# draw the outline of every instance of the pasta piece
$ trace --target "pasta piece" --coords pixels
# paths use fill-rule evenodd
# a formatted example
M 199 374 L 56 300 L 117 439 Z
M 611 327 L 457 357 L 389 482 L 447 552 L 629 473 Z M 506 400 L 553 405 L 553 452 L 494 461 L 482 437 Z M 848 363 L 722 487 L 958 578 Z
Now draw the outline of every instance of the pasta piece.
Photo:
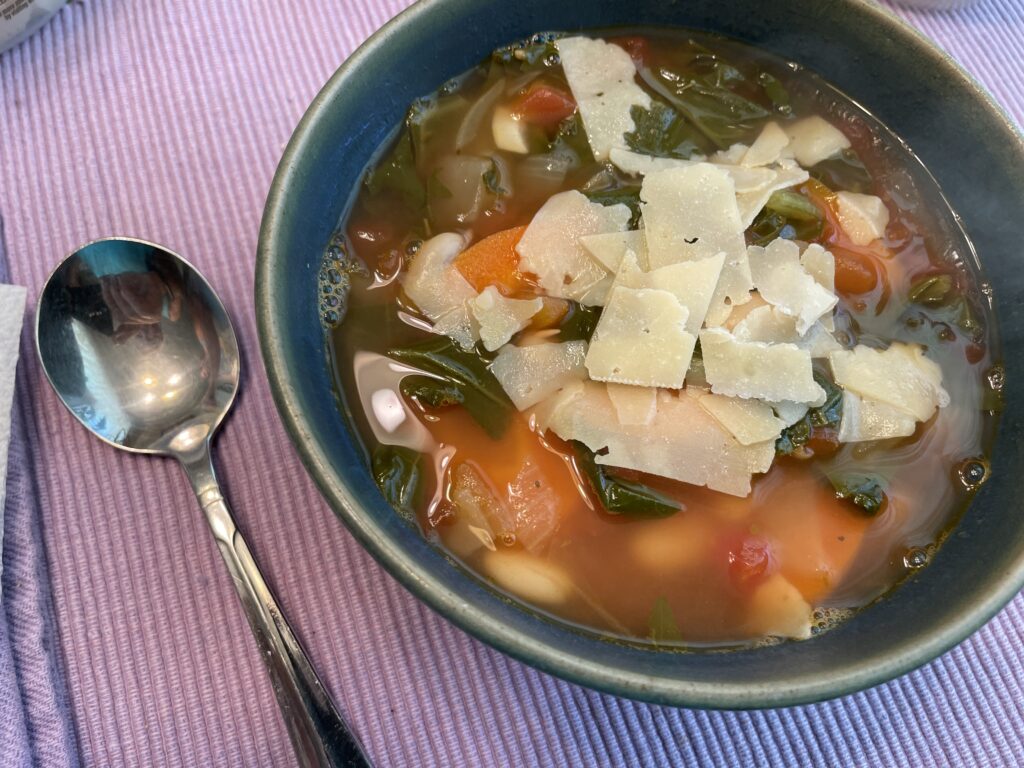
M 634 105 L 648 109 L 652 100 L 635 81 L 636 69 L 632 59 L 623 48 L 602 40 L 583 37 L 561 38 L 555 42 L 565 75 L 577 104 L 595 160 L 606 161 L 612 148 L 624 145 L 624 134 L 636 128 L 630 111 Z

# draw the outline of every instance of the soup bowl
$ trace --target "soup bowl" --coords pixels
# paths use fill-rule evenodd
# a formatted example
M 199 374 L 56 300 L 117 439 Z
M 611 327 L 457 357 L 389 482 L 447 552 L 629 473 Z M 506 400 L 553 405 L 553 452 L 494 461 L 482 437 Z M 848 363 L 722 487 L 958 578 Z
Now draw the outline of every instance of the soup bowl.
M 359 541 L 396 579 L 448 620 L 497 649 L 566 680 L 627 697 L 681 706 L 743 708 L 791 705 L 837 696 L 894 678 L 952 648 L 994 615 L 1024 584 L 1024 521 L 1016 485 L 1021 476 L 1024 361 L 1020 346 L 1024 276 L 1019 253 L 1024 205 L 1024 145 L 1009 120 L 959 67 L 909 27 L 875 5 L 851 1 L 779 0 L 768 5 L 756 0 L 560 0 L 422 0 L 382 28 L 345 62 L 314 100 L 287 146 L 268 197 L 259 240 L 256 286 L 256 308 L 265 365 L 280 414 L 306 466 L 330 505 Z M 940 183 L 976 247 L 993 291 L 1005 358 L 1004 411 L 992 461 L 992 475 L 928 567 L 836 628 L 806 641 L 719 652 L 679 652 L 608 640 L 529 611 L 457 566 L 387 505 L 372 479 L 364 451 L 353 433 L 351 405 L 335 391 L 318 309 L 317 280 L 322 254 L 367 165 L 401 120 L 409 103 L 475 64 L 495 48 L 539 31 L 641 25 L 694 27 L 738 39 L 807 66 L 859 102 L 908 143 Z

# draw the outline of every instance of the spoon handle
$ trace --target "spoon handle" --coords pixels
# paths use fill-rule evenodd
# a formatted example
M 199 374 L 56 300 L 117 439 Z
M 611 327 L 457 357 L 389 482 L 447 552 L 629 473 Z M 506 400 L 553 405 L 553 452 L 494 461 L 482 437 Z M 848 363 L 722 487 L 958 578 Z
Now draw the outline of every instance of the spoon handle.
M 370 767 L 370 763 L 358 739 L 337 711 L 305 652 L 290 627 L 235 522 L 217 481 L 211 459 L 209 442 L 205 441 L 195 452 L 179 457 L 209 523 L 236 588 L 272 681 L 281 711 L 300 765 L 304 768 Z

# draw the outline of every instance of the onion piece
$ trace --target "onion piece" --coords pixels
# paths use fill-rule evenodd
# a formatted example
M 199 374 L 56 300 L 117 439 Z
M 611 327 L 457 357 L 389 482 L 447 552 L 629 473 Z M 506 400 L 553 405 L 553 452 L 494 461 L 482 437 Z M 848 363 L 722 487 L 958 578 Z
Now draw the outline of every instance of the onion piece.
M 470 144 L 477 136 L 489 111 L 495 106 L 502 95 L 506 84 L 505 78 L 499 78 L 485 93 L 475 100 L 466 113 L 456 135 L 455 144 L 456 152 L 461 151 Z

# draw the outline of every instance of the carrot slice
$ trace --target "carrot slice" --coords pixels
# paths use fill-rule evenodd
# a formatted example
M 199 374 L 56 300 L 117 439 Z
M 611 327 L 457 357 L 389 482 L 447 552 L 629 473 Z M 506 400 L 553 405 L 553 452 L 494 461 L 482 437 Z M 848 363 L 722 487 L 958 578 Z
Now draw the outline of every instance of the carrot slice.
M 465 279 L 479 292 L 491 285 L 495 286 L 501 293 L 507 296 L 523 292 L 529 286 L 518 268 L 519 257 L 515 249 L 527 226 L 519 226 L 494 233 L 474 244 L 456 258 L 454 264 Z

